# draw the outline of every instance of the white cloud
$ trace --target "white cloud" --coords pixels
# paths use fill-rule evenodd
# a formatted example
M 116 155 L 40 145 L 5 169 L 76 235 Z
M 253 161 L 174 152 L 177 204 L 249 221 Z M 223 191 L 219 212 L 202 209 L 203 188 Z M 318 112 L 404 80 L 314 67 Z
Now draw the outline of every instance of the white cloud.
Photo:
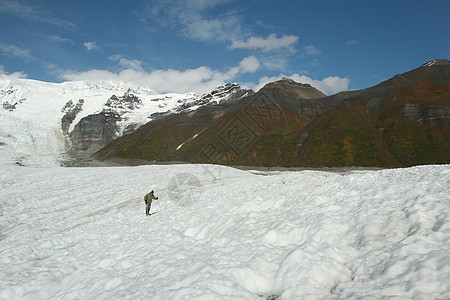
M 232 68 L 226 72 L 222 72 L 203 66 L 194 69 L 180 70 L 169 69 L 163 70 L 155 70 L 150 72 L 146 72 L 141 69 L 128 68 L 116 73 L 106 70 L 91 70 L 83 72 L 65 71 L 59 75 L 64 80 L 85 80 L 89 81 L 106 80 L 111 80 L 131 82 L 154 89 L 161 93 L 167 93 L 172 92 L 179 93 L 194 92 L 198 94 L 206 93 L 217 87 L 233 80 L 238 74 L 243 73 L 254 72 L 259 66 L 258 60 L 253 56 L 242 59 L 238 66 Z M 119 60 L 123 57 L 118 56 L 114 56 L 113 60 L 118 61 L 119 64 L 126 65 Z
M 248 38 L 246 41 L 240 41 L 234 40 L 229 47 L 231 49 L 239 49 L 237 48 L 260 50 L 266 52 L 281 48 L 288 48 L 291 52 L 295 52 L 293 45 L 298 41 L 298 37 L 293 35 L 284 35 L 278 38 L 276 34 L 270 34 L 267 38 L 253 37 Z
M 254 56 L 250 56 L 248 57 L 243 59 L 240 63 L 240 65 L 242 73 L 253 73 L 257 71 L 259 69 L 260 65 L 259 60 Z
M 26 74 L 22 72 L 7 73 L 3 65 L 0 65 L 0 76 L 9 78 L 13 79 L 18 78 L 27 78 L 27 74 Z
M 328 95 L 336 94 L 337 93 L 348 89 L 350 81 L 348 78 L 342 78 L 337 76 L 331 77 L 327 77 L 322 80 L 316 80 L 304 75 L 294 74 L 289 76 L 282 74 L 272 77 L 264 77 L 260 78 L 258 85 L 254 89 L 256 92 L 268 83 L 276 81 L 281 79 L 284 77 L 289 78 L 297 82 L 305 84 L 309 84 L 314 87 Z
M 350 40 L 346 42 L 346 45 L 350 46 L 354 45 L 358 45 L 359 43 L 359 41 L 355 40 Z
M 69 21 L 55 17 L 52 13 L 42 8 L 36 6 L 32 6 L 20 3 L 14 0 L 2 0 L 0 3 L 0 12 L 1 12 L 16 16 L 28 21 L 32 21 L 51 24 L 70 30 L 73 30 L 76 25 Z
M 53 77 L 58 77 L 64 70 L 59 66 L 55 64 L 47 62 L 43 62 L 44 66 L 44 67 L 46 70 L 47 74 L 52 76 Z
M 302 48 L 301 53 L 301 55 L 305 57 L 308 56 L 314 56 L 319 55 L 323 52 L 322 51 L 318 49 L 313 45 L 310 44 Z
M 265 56 L 261 59 L 263 65 L 266 69 L 271 70 L 281 71 L 285 70 L 288 64 L 288 58 L 283 56 L 277 55 L 273 56 Z
M 144 71 L 142 67 L 142 62 L 138 60 L 134 59 L 129 59 L 125 58 L 120 55 L 113 55 L 108 58 L 114 61 L 117 61 L 119 64 L 123 69 L 130 69 L 141 72 L 145 72 Z
M 201 94 L 211 90 L 218 85 L 224 84 L 224 80 L 221 80 L 224 75 L 207 67 L 201 67 L 194 69 L 189 69 L 182 71 L 172 69 L 162 70 L 156 70 L 149 73 L 137 71 L 132 69 L 127 69 L 117 73 L 106 70 L 91 70 L 84 72 L 77 72 L 67 71 L 60 75 L 63 80 L 84 80 L 88 81 L 109 80 L 131 82 L 154 89 L 161 93 L 168 93 L 172 92 L 179 93 L 184 93 L 192 91 Z
M 266 37 L 259 37 L 252 33 L 251 26 L 247 25 L 248 21 L 238 9 L 230 9 L 230 5 L 223 6 L 231 0 L 156 0 L 150 2 L 143 11 L 141 20 L 145 23 L 150 31 L 152 31 L 161 26 L 171 28 L 173 32 L 179 32 L 189 39 L 210 42 L 221 42 L 227 45 L 229 50 L 238 49 L 247 49 L 260 51 L 258 65 L 254 64 L 255 69 L 261 68 L 259 63 L 270 69 L 284 70 L 289 56 L 296 52 L 295 45 L 299 38 L 293 35 L 287 35 L 277 36 L 277 34 L 271 34 Z M 283 61 L 282 66 L 273 60 Z M 252 63 L 248 61 L 242 63 Z M 275 57 L 266 57 L 270 55 Z M 253 63 L 256 63 L 254 58 Z
M 65 38 L 58 35 L 52 35 L 47 37 L 50 41 L 58 43 L 66 43 L 70 44 L 75 45 L 75 43 L 72 39 L 68 38 Z
M 230 41 L 236 36 L 241 36 L 243 31 L 242 18 L 236 13 L 232 11 L 224 11 L 218 14 L 212 10 L 219 5 L 229 1 L 225 0 L 217 0 L 213 1 L 199 0 L 191 0 L 187 1 L 183 0 L 161 1 L 154 1 L 150 3 L 144 13 L 144 22 L 156 23 L 159 25 L 177 28 L 188 38 L 204 41 Z M 150 24 L 149 29 L 154 28 Z
M 116 73 L 106 70 L 91 70 L 83 72 L 66 71 L 60 74 L 60 77 L 65 80 L 85 80 L 89 81 L 108 80 L 131 82 L 154 89 L 161 93 L 171 93 L 169 92 L 181 93 L 194 92 L 198 94 L 207 93 L 218 86 L 232 81 L 240 74 L 256 71 L 259 66 L 259 62 L 255 57 L 252 56 L 242 59 L 238 66 L 231 68 L 226 72 L 222 72 L 203 66 L 194 69 L 180 70 L 171 69 L 161 70 L 156 70 L 149 72 L 129 68 Z M 284 77 L 291 78 L 297 82 L 309 84 L 328 95 L 337 93 L 348 89 L 349 79 L 336 76 L 332 77 L 327 77 L 322 80 L 316 80 L 304 75 L 294 74 L 289 76 L 282 74 L 278 76 L 260 78 L 259 83 L 255 86 L 249 83 L 244 84 L 257 91 L 267 83 L 279 80 Z
M 85 42 L 84 45 L 89 52 L 93 51 L 97 51 L 97 52 L 101 51 L 101 47 L 99 47 L 95 42 L 89 41 L 91 42 Z
M 239 30 L 240 24 L 239 18 L 235 16 L 227 16 L 214 18 L 206 18 L 199 14 L 198 15 L 194 15 L 187 19 L 190 21 L 185 22 L 183 31 L 186 36 L 203 41 L 227 41 L 231 39 L 237 33 L 235 32 Z
M 4 55 L 12 57 L 17 57 L 26 60 L 31 60 L 35 58 L 31 55 L 31 51 L 27 49 L 23 49 L 18 47 L 15 45 L 10 45 L 0 44 L 0 50 Z

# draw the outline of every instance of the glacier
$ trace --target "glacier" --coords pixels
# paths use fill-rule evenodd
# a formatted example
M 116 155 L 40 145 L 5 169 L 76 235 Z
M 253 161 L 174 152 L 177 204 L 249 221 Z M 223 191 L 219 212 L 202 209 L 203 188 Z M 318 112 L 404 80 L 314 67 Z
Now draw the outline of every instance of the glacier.
M 181 111 L 182 107 L 197 108 L 200 97 L 194 93 L 177 94 L 173 93 L 161 94 L 150 88 L 141 86 L 137 86 L 129 82 L 102 81 L 94 82 L 83 81 L 56 83 L 45 82 L 29 79 L 11 78 L 0 74 L 0 98 L 2 105 L 0 109 L 0 142 L 7 145 L 19 154 L 18 160 L 37 165 L 59 164 L 67 158 L 67 153 L 70 148 L 70 142 L 67 135 L 62 128 L 62 119 L 65 113 L 76 104 L 81 105 L 81 109 L 67 128 L 69 133 L 73 130 L 75 125 L 86 116 L 102 112 L 105 109 L 111 109 L 108 105 L 110 98 L 131 94 L 140 99 L 141 103 L 138 107 L 130 109 L 126 107 L 114 107 L 115 111 L 122 117 L 118 125 L 119 129 L 117 136 L 122 135 L 127 127 L 131 125 L 138 127 L 152 120 L 154 114 L 173 113 Z
M 23 167 L 14 163 L 13 156 L 2 150 L 0 156 L 0 299 L 276 299 L 383 299 L 387 298 L 450 299 L 450 200 L 450 165 L 420 166 L 404 169 L 331 172 L 319 170 L 285 171 L 242 170 L 217 165 L 152 165 L 132 167 Z M 152 216 L 146 218 L 143 196 L 153 188 L 159 199 L 152 204 Z

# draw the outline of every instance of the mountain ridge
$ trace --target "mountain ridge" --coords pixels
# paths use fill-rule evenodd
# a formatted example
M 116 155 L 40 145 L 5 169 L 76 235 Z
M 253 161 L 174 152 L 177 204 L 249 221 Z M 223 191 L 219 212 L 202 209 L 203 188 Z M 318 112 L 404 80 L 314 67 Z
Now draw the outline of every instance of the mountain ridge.
M 144 126 L 135 142 L 131 142 L 132 137 L 124 137 L 99 151 L 95 156 L 104 159 L 115 157 L 145 159 L 151 161 L 178 161 L 232 165 L 269 166 L 333 167 L 350 166 L 377 167 L 397 167 L 424 164 L 450 162 L 450 111 L 449 64 L 447 60 L 428 63 L 406 73 L 399 74 L 372 87 L 360 90 L 343 92 L 330 96 L 314 97 L 299 98 L 298 90 L 311 88 L 305 85 L 296 85 L 285 79 L 267 85 L 255 94 L 240 100 L 232 109 L 224 109 L 222 116 L 201 128 L 182 128 L 187 131 L 185 135 L 167 137 L 168 133 L 181 126 L 176 120 L 155 126 L 150 123 Z M 154 143 L 163 141 L 162 145 L 154 146 L 158 151 L 151 150 Z M 184 144 L 178 151 L 176 145 Z M 146 129 L 152 134 L 145 134 Z
M 372 87 L 327 96 L 310 85 L 299 83 L 287 78 L 267 84 L 256 93 L 242 88 L 236 83 L 228 83 L 200 96 L 194 93 L 178 94 L 159 94 L 153 89 L 124 82 L 101 81 L 97 82 L 82 81 L 58 83 L 49 83 L 28 79 L 12 79 L 5 76 L 0 77 L 0 145 L 2 149 L 12 149 L 23 157 L 42 156 L 57 157 L 58 163 L 80 153 L 85 156 L 97 151 L 95 157 L 105 159 L 116 157 L 138 158 L 156 162 L 170 161 L 201 162 L 236 165 L 273 166 L 363 166 L 390 167 L 432 163 L 449 163 L 450 117 L 449 60 L 441 59 L 428 62 L 410 71 L 396 75 Z M 137 137 L 138 144 L 125 145 L 129 135 Z M 235 134 L 244 132 L 244 137 Z M 160 145 L 152 150 L 154 144 Z
M 130 132 L 151 120 L 165 116 L 195 109 L 202 105 L 207 105 L 211 103 L 231 101 L 251 92 L 240 88 L 237 83 L 219 87 L 207 94 L 200 96 L 192 92 L 183 94 L 170 93 L 158 94 L 155 90 L 130 83 L 117 81 L 77 81 L 58 83 L 50 83 L 31 79 L 11 78 L 2 75 L 0 79 L 0 141 L 3 148 L 9 148 L 24 157 L 39 156 L 54 156 L 56 164 L 67 159 L 71 160 L 70 156 L 83 157 L 100 148 L 119 136 Z

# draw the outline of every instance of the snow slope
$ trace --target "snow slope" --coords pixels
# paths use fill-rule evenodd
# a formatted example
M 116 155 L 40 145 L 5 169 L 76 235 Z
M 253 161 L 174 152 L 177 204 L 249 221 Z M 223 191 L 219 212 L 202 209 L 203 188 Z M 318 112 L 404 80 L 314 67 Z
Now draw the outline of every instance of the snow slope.
M 33 168 L 14 165 L 3 155 L 0 176 L 0 299 L 276 299 L 384 299 L 390 297 L 398 299 L 450 299 L 450 166 L 424 166 L 405 169 L 333 173 L 320 171 L 273 172 L 243 171 L 225 167 L 205 165 L 181 165 L 97 168 Z M 153 216 L 145 217 L 143 195 L 153 188 L 160 200 L 152 205 Z
M 0 75 L 0 98 L 2 106 L 0 110 L 0 142 L 8 145 L 30 163 L 41 165 L 58 164 L 57 159 L 65 153 L 67 146 L 67 140 L 61 129 L 61 119 L 65 113 L 64 109 L 67 103 L 71 100 L 75 105 L 80 98 L 84 100 L 82 110 L 76 117 L 72 123 L 69 131 L 73 130 L 74 126 L 83 118 L 91 114 L 99 113 L 105 108 L 105 104 L 112 95 L 120 97 L 129 92 L 141 99 L 143 103 L 131 112 L 125 110 L 120 112 L 123 117 L 123 121 L 120 127 L 124 129 L 130 123 L 141 125 L 151 120 L 149 116 L 155 113 L 177 111 L 183 105 L 193 105 L 200 97 L 194 93 L 178 94 L 159 94 L 151 89 L 123 82 L 86 82 L 82 81 L 76 82 L 50 83 L 27 79 L 12 79 L 7 76 Z

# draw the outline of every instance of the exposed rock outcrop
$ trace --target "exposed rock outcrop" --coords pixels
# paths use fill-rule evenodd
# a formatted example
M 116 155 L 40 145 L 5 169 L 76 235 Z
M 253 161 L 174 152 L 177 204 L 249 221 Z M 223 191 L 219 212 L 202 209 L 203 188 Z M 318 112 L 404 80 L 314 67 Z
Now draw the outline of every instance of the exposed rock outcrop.
M 27 99 L 25 98 L 21 98 L 21 99 L 10 101 L 2 101 L 2 105 L 3 109 L 10 111 L 12 111 L 16 109 L 18 104 L 19 104 L 25 101 Z M 0 90 L 0 96 L 1 98 L 12 95 L 18 90 L 10 85 L 8 88 L 4 90 Z
M 75 125 L 74 130 L 69 135 L 73 147 L 80 150 L 89 150 L 93 151 L 102 147 L 117 137 L 118 130 L 117 123 L 121 118 L 114 110 L 105 110 L 100 113 L 90 115 L 81 119 L 79 123 Z
M 105 104 L 105 106 L 111 109 L 113 109 L 119 113 L 123 114 L 125 112 L 134 111 L 132 110 L 139 109 L 142 105 L 142 100 L 138 98 L 138 97 L 131 93 L 131 89 L 129 89 L 123 96 L 117 97 L 116 95 L 112 95 L 107 101 Z
M 247 89 L 242 89 L 238 83 L 227 83 L 226 85 L 220 86 L 216 88 L 209 93 L 202 95 L 198 102 L 199 105 L 210 104 L 208 105 L 215 104 L 224 104 L 228 102 L 232 102 L 255 93 L 251 90 Z
M 74 105 L 72 100 L 68 101 L 62 110 L 63 113 L 65 113 L 61 120 L 61 127 L 64 134 L 68 134 L 70 126 L 75 119 L 78 113 L 82 111 L 84 102 L 84 99 L 79 99 L 77 103 Z
M 448 128 L 450 129 L 450 105 L 439 106 L 425 107 L 419 104 L 412 104 L 408 103 L 404 105 L 401 111 L 407 117 L 411 118 L 417 122 L 426 122 L 426 121 L 430 122 L 431 126 L 438 126 L 443 123 Z

